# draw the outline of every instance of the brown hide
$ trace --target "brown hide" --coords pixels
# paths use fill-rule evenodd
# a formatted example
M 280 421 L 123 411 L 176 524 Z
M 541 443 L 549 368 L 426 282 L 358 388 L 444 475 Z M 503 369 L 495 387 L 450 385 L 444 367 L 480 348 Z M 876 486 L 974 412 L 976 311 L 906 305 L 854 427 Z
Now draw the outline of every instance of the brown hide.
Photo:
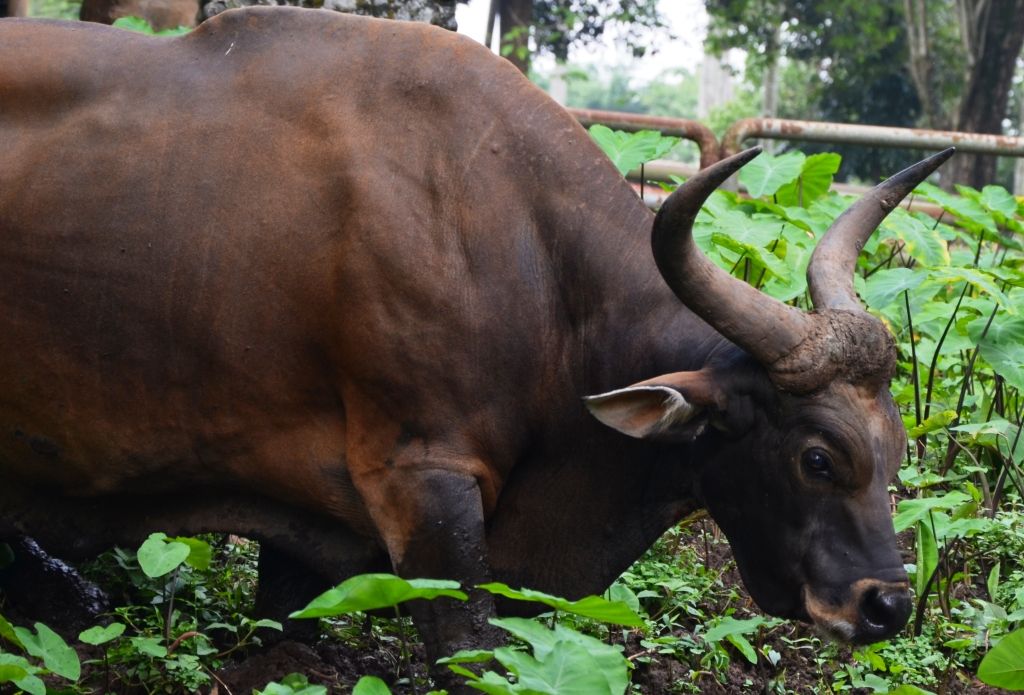
M 287 8 L 255 8 L 219 14 L 185 37 L 159 39 L 87 24 L 10 20 L 0 23 L 0 471 L 0 536 L 29 533 L 54 552 L 85 554 L 108 541 L 130 542 L 149 531 L 224 530 L 254 535 L 334 580 L 389 564 L 402 575 L 455 578 L 470 585 L 492 578 L 574 597 L 602 590 L 679 517 L 705 504 L 725 528 L 755 599 L 776 614 L 814 619 L 845 639 L 879 639 L 902 626 L 909 597 L 888 514 L 886 484 L 900 458 L 904 432 L 883 378 L 839 370 L 805 390 L 781 390 L 762 365 L 680 304 L 716 305 L 696 287 L 672 294 L 650 251 L 651 214 L 578 124 L 508 63 L 467 38 L 422 25 Z M 436 602 L 410 608 L 432 656 L 495 641 L 492 599 L 475 593 L 467 605 Z M 687 220 L 734 161 L 705 172 L 674 196 Z M 731 326 L 735 338 L 772 332 L 756 320 Z M 590 408 L 633 440 L 590 419 L 580 398 L 601 392 Z M 813 470 L 828 458 L 827 477 Z
M 79 16 L 81 20 L 109 24 L 122 17 L 138 17 L 144 19 L 157 31 L 182 27 L 193 27 L 197 24 L 200 7 L 198 0 L 83 0 Z

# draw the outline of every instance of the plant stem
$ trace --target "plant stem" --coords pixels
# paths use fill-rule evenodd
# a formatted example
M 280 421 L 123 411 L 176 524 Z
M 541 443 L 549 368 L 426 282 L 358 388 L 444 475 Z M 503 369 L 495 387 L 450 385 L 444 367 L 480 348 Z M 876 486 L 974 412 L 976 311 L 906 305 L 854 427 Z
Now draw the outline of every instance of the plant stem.
M 181 565 L 178 565 L 174 570 L 171 578 L 168 602 L 167 615 L 165 621 L 165 631 L 164 629 L 165 642 L 171 642 L 171 637 L 174 602 L 178 577 Z
M 985 338 L 999 308 L 1000 304 L 996 303 L 991 313 L 980 337 L 978 343 L 973 350 L 964 371 L 963 381 L 956 409 L 956 416 L 950 426 L 954 426 L 959 423 L 960 415 L 971 379 L 975 362 L 980 350 L 980 343 Z M 952 437 L 940 472 L 942 476 L 946 475 L 951 467 L 954 459 L 957 446 L 955 442 L 955 437 Z
M 396 623 L 399 629 L 399 635 L 401 646 L 401 657 L 409 678 L 410 686 L 414 695 L 418 695 L 418 689 L 416 685 L 415 678 L 411 661 L 411 650 L 408 643 L 405 626 L 402 622 L 400 612 L 397 604 L 394 608 Z

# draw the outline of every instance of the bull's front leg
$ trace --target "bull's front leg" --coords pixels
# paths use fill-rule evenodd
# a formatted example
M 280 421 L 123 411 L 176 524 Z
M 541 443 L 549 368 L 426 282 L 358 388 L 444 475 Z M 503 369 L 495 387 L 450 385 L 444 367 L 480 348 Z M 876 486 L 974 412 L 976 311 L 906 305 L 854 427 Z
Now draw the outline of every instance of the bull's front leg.
M 444 685 L 451 685 L 450 671 L 433 666 L 436 660 L 462 649 L 494 647 L 501 642 L 501 631 L 487 622 L 495 614 L 493 596 L 471 588 L 490 580 L 485 537 L 483 504 L 477 476 L 471 473 L 481 469 L 481 462 L 462 459 L 445 460 L 404 457 L 388 461 L 361 477 L 353 469 L 353 479 L 361 491 L 398 574 L 406 578 L 454 579 L 467 588 L 470 598 L 467 603 L 445 598 L 410 603 L 409 610 L 424 642 L 432 675 Z

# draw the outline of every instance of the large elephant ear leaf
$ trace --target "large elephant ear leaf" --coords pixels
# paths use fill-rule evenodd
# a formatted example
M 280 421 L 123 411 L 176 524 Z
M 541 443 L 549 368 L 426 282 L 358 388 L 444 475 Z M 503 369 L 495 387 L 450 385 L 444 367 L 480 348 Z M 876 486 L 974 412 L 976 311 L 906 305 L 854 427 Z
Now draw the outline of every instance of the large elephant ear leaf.
M 645 163 L 664 156 L 680 142 L 679 138 L 662 136 L 658 131 L 644 130 L 633 133 L 614 130 L 597 123 L 588 130 L 590 136 L 605 153 L 623 176 Z
M 989 685 L 1013 691 L 1019 691 L 1024 690 L 1024 629 L 1019 629 L 1006 636 L 985 655 L 978 669 L 978 679 Z
M 792 151 L 778 156 L 763 154 L 745 165 L 740 171 L 739 176 L 740 183 L 747 188 L 749 195 L 756 198 L 773 195 L 785 185 L 795 181 L 800 176 L 806 157 L 803 153 Z
M 806 157 L 798 177 L 794 180 L 782 186 L 775 194 L 778 204 L 784 206 L 797 206 L 806 207 L 826 194 L 831 186 L 834 176 L 838 171 L 842 158 L 838 153 L 818 153 Z

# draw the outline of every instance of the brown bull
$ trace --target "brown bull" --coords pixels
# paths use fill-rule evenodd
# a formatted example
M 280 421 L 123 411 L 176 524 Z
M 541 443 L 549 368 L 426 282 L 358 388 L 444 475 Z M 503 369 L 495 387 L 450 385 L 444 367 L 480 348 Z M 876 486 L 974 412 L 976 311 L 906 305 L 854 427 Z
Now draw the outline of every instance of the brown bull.
M 731 540 L 745 583 L 765 611 L 813 622 L 846 640 L 873 641 L 896 633 L 908 617 L 910 599 L 891 524 L 886 489 L 905 449 L 905 433 L 887 388 L 896 355 L 889 333 L 858 305 L 851 279 L 858 250 L 887 212 L 948 155 L 940 155 L 888 180 L 839 219 L 820 244 L 809 269 L 815 312 L 807 314 L 768 298 L 709 263 L 694 247 L 689 228 L 705 197 L 756 152 L 743 153 L 698 174 L 653 217 L 575 121 L 504 61 L 468 39 L 425 26 L 302 10 L 255 9 L 224 13 L 183 38 L 156 39 L 98 26 L 19 20 L 0 22 L 0 469 L 0 534 L 30 533 L 59 555 L 78 556 L 111 541 L 132 542 L 145 532 L 236 531 L 264 539 L 265 588 L 290 586 L 281 558 L 290 553 L 328 580 L 391 565 L 402 575 L 502 581 L 575 597 L 602 590 L 680 517 L 705 505 Z M 477 596 L 467 605 L 416 605 L 413 615 L 432 656 L 496 638 L 484 620 L 495 611 L 490 598 Z

